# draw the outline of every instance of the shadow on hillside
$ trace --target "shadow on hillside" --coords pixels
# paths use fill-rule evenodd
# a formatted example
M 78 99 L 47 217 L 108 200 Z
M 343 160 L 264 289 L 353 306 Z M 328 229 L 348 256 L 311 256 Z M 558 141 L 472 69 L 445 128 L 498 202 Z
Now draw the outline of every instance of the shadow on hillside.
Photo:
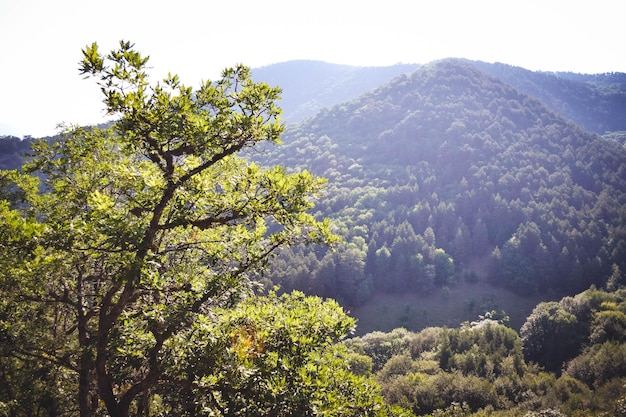
M 487 311 L 502 311 L 510 317 L 509 326 L 518 331 L 537 304 L 543 301 L 556 301 L 562 298 L 563 294 L 540 294 L 528 297 L 521 296 L 511 291 L 482 282 L 473 283 L 467 282 L 460 282 L 449 288 L 437 289 L 429 294 L 376 294 L 366 304 L 351 309 L 349 314 L 358 320 L 356 334 L 358 336 L 374 331 L 388 332 L 400 326 L 412 331 L 418 331 L 427 327 L 456 327 L 465 321 L 474 321 Z

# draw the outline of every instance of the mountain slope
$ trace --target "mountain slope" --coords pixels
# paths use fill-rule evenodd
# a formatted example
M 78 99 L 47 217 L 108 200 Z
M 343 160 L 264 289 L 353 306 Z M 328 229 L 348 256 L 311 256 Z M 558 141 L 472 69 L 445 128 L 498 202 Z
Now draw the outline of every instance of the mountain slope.
M 530 71 L 522 68 L 500 63 L 488 63 L 479 61 L 461 60 L 488 74 L 492 75 L 523 93 L 541 101 L 554 111 L 590 131 L 602 134 L 606 132 L 626 131 L 626 74 L 620 73 L 592 74 L 581 74 L 562 72 L 548 72 Z M 314 115 L 323 108 L 351 100 L 368 91 L 381 86 L 397 76 L 411 73 L 421 66 L 414 64 L 407 64 L 384 67 L 357 67 L 333 64 L 317 61 L 300 60 L 271 65 L 253 70 L 254 79 L 283 87 L 283 98 L 280 103 L 284 110 L 285 122 L 295 123 Z
M 610 279 L 623 283 L 626 264 L 626 153 L 621 144 L 588 132 L 562 118 L 538 101 L 462 60 L 447 60 L 424 66 L 409 76 L 401 76 L 357 99 L 320 112 L 317 116 L 288 130 L 284 137 L 285 145 L 270 150 L 263 161 L 308 169 L 329 178 L 328 194 L 317 204 L 321 214 L 332 217 L 348 243 L 337 252 L 292 251 L 276 261 L 272 280 L 287 289 L 296 288 L 340 299 L 350 306 L 365 303 L 374 292 L 430 292 L 436 288 L 454 285 L 459 279 L 481 280 L 525 294 L 550 291 L 578 291 L 592 284 L 603 285 Z
M 554 111 L 573 121 L 588 130 L 601 134 L 606 132 L 626 130 L 626 74 L 620 73 L 597 74 L 591 75 L 587 74 L 534 72 L 521 68 L 499 63 L 489 64 L 482 62 L 471 62 L 478 68 L 485 72 L 495 76 L 504 82 L 518 89 L 525 94 L 535 97 L 547 105 Z
M 287 123 L 296 123 L 308 117 L 314 116 L 320 109 L 353 99 L 362 94 L 387 82 L 398 75 L 412 72 L 419 66 L 415 64 L 400 64 L 384 67 L 362 67 L 332 64 L 319 61 L 301 60 L 295 60 L 253 69 L 253 78 L 258 81 L 264 81 L 271 85 L 279 85 L 283 90 L 282 98 L 279 104 L 283 109 L 283 117 Z

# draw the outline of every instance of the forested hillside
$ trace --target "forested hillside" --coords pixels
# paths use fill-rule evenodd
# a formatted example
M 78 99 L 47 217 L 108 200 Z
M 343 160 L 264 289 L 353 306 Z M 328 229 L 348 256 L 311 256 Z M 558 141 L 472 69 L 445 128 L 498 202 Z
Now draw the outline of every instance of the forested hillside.
M 0 169 L 16 169 L 20 168 L 23 162 L 24 155 L 28 153 L 33 142 L 33 138 L 26 138 L 22 139 L 12 136 L 0 136 Z
M 580 125 L 586 129 L 601 134 L 607 132 L 626 131 L 626 74 L 620 73 L 595 74 L 591 75 L 560 72 L 556 73 L 534 72 L 525 69 L 504 64 L 490 64 L 482 62 L 472 62 L 473 65 L 521 91 L 538 99 L 558 113 Z
M 533 71 L 505 64 L 465 60 L 465 62 L 497 78 L 520 91 L 541 101 L 554 111 L 590 131 L 602 134 L 609 132 L 626 131 L 626 74 L 620 73 L 590 74 L 581 74 L 566 72 L 547 72 Z M 385 67 L 359 67 L 333 64 L 317 61 L 300 60 L 281 63 L 253 69 L 255 79 L 278 85 L 283 89 L 281 105 L 285 122 L 292 124 L 313 116 L 323 108 L 351 100 L 386 83 L 396 76 L 412 73 L 420 66 L 416 64 L 401 64 Z
M 333 251 L 303 249 L 286 251 L 275 263 L 271 280 L 287 290 L 294 288 L 340 300 L 347 306 L 361 305 L 377 292 L 399 293 L 412 292 L 426 293 L 453 285 L 460 280 L 483 281 L 527 295 L 554 290 L 574 293 L 590 286 L 623 283 L 626 266 L 626 153 L 621 143 L 587 132 L 529 96 L 461 60 L 447 60 L 424 66 L 410 76 L 403 76 L 355 100 L 324 110 L 308 122 L 289 128 L 283 139 L 285 146 L 269 149 L 260 157 L 266 164 L 279 162 L 293 168 L 306 168 L 329 179 L 327 193 L 316 206 L 320 213 L 331 217 L 347 244 Z

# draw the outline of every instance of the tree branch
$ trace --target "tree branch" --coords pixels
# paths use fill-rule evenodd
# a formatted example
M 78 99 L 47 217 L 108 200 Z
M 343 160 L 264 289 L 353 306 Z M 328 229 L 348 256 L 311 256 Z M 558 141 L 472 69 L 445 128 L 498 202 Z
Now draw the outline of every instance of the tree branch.
M 230 215 L 222 215 L 214 217 L 207 217 L 199 219 L 177 219 L 168 223 L 159 226 L 159 230 L 170 230 L 179 227 L 184 227 L 191 226 L 196 227 L 201 230 L 205 230 L 220 225 L 226 225 L 224 224 L 232 225 L 238 223 L 238 221 L 245 219 L 247 216 L 241 213 L 233 213 Z

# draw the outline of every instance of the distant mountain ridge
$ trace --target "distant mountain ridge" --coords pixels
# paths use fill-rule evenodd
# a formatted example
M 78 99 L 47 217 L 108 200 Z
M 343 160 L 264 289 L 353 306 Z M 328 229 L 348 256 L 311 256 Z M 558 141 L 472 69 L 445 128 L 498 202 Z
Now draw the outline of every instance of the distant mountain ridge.
M 534 72 L 521 68 L 499 63 L 492 64 L 476 61 L 468 61 L 473 65 L 485 72 L 495 76 L 526 94 L 537 98 L 556 112 L 573 121 L 588 130 L 601 134 L 606 132 L 626 130 L 626 74 L 622 73 L 591 74 L 580 74 L 565 72 Z
M 357 96 L 386 83 L 396 76 L 412 72 L 420 66 L 416 64 L 399 64 L 391 66 L 377 67 L 366 67 L 332 64 L 320 61 L 306 60 L 295 60 L 252 69 L 253 77 L 256 81 L 264 81 L 271 85 L 278 85 L 284 90 L 279 104 L 283 109 L 284 120 L 288 123 L 296 123 L 313 116 L 323 108 L 356 98 Z
M 458 59 L 496 77 L 527 95 L 537 98 L 553 110 L 590 131 L 602 134 L 615 131 L 626 131 L 626 73 L 582 74 L 567 72 L 548 72 L 532 71 L 506 64 Z M 283 108 L 285 121 L 290 124 L 299 122 L 314 115 L 322 109 L 351 100 L 371 90 L 383 85 L 395 77 L 402 75 L 408 75 L 423 65 L 417 64 L 401 64 L 384 67 L 363 67 L 334 64 L 318 61 L 296 60 L 252 69 L 254 80 L 267 82 L 271 85 L 279 85 L 283 90 L 283 98 L 279 103 Z
M 588 130 L 601 134 L 607 132 L 626 131 L 626 74 L 617 72 L 600 74 L 582 74 L 567 72 L 538 72 L 500 63 L 490 63 L 461 59 L 529 95 L 537 98 L 553 110 Z M 251 69 L 254 80 L 280 86 L 283 90 L 282 98 L 278 103 L 283 109 L 283 120 L 289 124 L 298 123 L 317 114 L 322 109 L 346 102 L 385 84 L 397 76 L 410 74 L 420 68 L 423 64 L 399 64 L 381 67 L 370 67 L 343 65 L 312 60 L 294 60 Z

